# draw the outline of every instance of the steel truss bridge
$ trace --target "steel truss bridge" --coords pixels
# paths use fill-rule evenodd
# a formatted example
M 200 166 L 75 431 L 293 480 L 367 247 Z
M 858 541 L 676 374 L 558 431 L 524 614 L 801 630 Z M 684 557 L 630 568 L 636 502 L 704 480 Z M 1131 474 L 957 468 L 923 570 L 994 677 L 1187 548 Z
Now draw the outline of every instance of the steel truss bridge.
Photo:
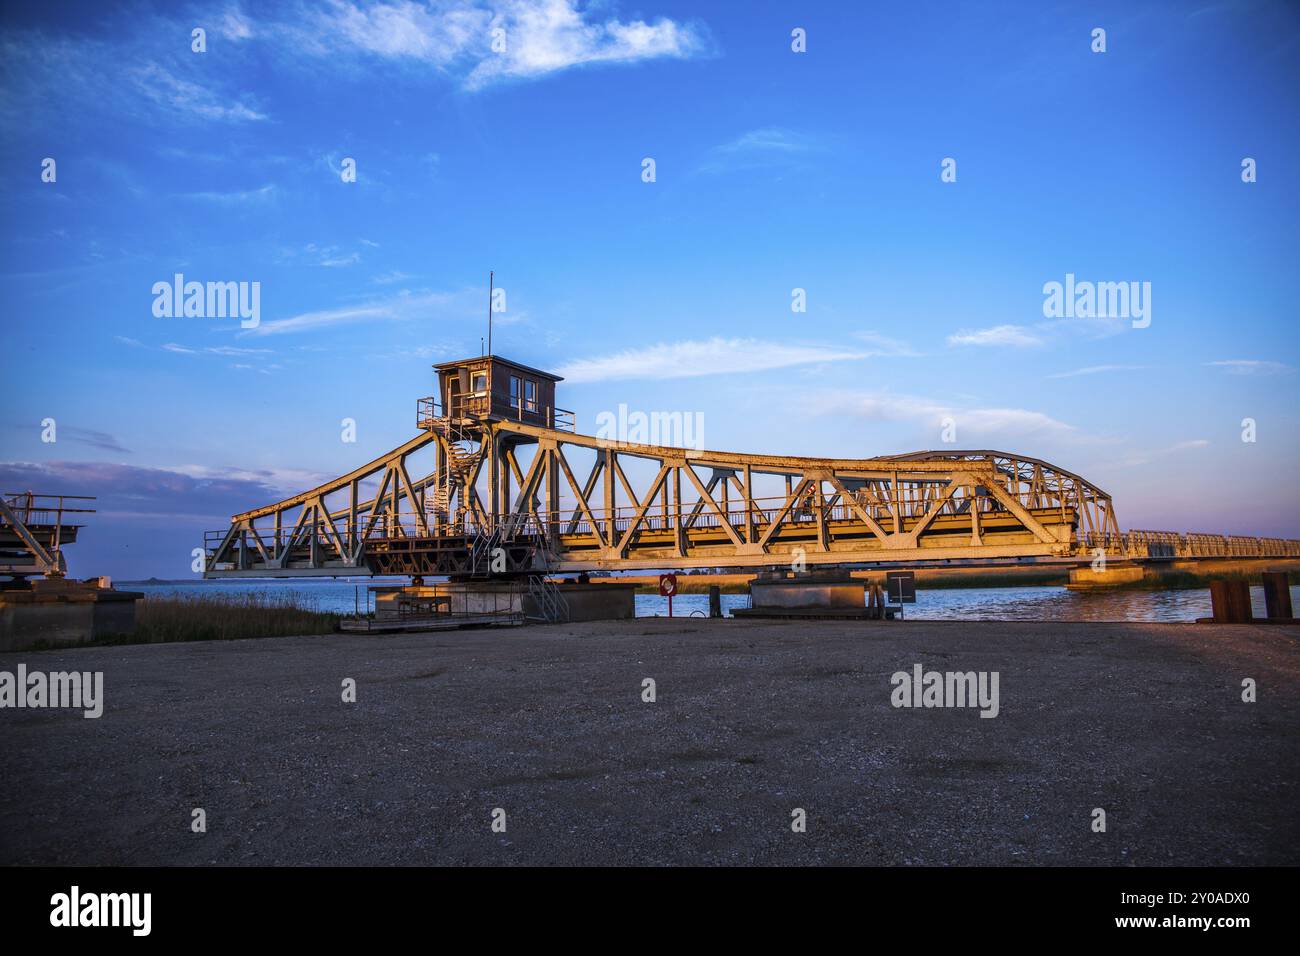
M 1111 496 L 1079 475 L 1032 457 L 998 451 L 927 451 L 864 459 L 814 458 L 694 450 L 605 440 L 568 431 L 569 413 L 546 414 L 546 425 L 457 409 L 445 413 L 435 398 L 417 404 L 418 436 L 356 470 L 290 498 L 234 516 L 227 530 L 207 534 L 205 577 L 256 576 L 448 575 L 452 578 L 591 570 L 788 567 L 800 560 L 807 566 L 1047 559 L 1079 563 L 1103 554 L 1116 559 L 1299 557 L 1300 540 L 1119 530 Z

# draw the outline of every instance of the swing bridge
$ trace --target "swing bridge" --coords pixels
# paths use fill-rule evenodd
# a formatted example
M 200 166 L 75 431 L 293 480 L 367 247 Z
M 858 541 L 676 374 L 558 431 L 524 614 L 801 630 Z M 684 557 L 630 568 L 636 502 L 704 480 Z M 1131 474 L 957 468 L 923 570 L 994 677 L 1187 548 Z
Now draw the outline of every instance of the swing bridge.
M 1096 560 L 1148 561 L 1300 557 L 1300 540 L 1121 529 L 1109 494 L 1079 475 L 1034 457 L 994 450 L 939 450 L 857 459 L 724 452 L 615 441 L 577 433 L 573 414 L 554 405 L 555 375 L 491 355 L 438 365 L 438 395 L 417 400 L 416 437 L 365 465 L 298 495 L 233 516 L 228 528 L 206 535 L 204 577 L 410 575 L 464 579 L 598 571 L 809 566 L 915 566 L 945 562 L 1002 564 L 1046 560 L 1077 566 Z

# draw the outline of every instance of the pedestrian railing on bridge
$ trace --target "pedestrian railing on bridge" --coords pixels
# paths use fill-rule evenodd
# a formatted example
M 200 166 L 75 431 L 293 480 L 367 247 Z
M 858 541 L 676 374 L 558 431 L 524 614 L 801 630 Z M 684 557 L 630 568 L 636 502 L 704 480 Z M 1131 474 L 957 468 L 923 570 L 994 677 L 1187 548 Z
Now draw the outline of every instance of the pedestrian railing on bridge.
M 1174 559 L 1215 558 L 1271 558 L 1300 557 L 1300 540 L 1269 537 L 1242 536 L 1143 530 L 1134 530 L 1118 534 L 1082 534 L 1077 537 L 1080 554 L 1095 553 L 1099 550 L 1107 555 L 1128 558 Z
M 61 552 L 62 546 L 75 542 L 79 528 L 83 526 L 75 516 L 93 513 L 95 509 L 81 506 L 85 502 L 95 501 L 94 496 L 50 495 L 29 492 L 0 494 L 0 574 L 12 576 L 62 575 L 66 565 Z
M 491 396 L 485 394 L 455 396 L 446 411 L 436 396 L 417 399 L 417 428 L 424 429 L 435 427 L 440 421 L 485 416 L 493 411 Z M 521 422 L 533 423 L 535 417 L 541 419 L 537 424 L 560 431 L 573 433 L 576 428 L 576 414 L 571 410 L 551 406 L 531 407 L 520 397 L 514 404 L 509 407 L 515 419 Z

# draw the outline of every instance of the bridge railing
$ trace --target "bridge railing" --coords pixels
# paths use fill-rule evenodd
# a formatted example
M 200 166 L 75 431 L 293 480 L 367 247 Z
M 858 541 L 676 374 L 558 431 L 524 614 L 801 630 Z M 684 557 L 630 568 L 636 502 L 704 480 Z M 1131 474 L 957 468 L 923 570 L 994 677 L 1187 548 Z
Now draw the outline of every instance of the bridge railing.
M 1220 557 L 1267 558 L 1300 557 L 1300 540 L 1269 537 L 1242 536 L 1145 530 L 1134 530 L 1118 534 L 1079 534 L 1077 541 L 1081 553 L 1091 553 L 1100 550 L 1107 554 L 1133 558 L 1189 558 Z
M 443 417 L 440 403 L 435 396 L 417 399 L 417 428 L 424 429 L 430 428 L 435 420 Z
M 351 554 L 362 539 L 473 536 L 492 533 L 495 529 L 468 512 L 448 521 L 431 512 L 420 514 L 407 511 L 360 517 L 355 522 L 346 515 L 297 526 L 286 520 L 280 528 L 259 527 L 242 532 L 248 547 L 278 558 L 288 548 L 307 547 L 315 536 L 317 549 L 338 553 L 337 541 Z M 721 529 L 724 520 L 702 500 L 672 506 L 666 515 L 661 508 L 653 504 L 641 518 L 639 507 L 619 506 L 613 510 L 613 529 L 620 534 L 635 526 L 647 532 L 670 531 L 680 526 L 693 530 Z M 712 495 L 731 527 L 741 529 L 750 521 L 761 531 L 781 519 L 788 525 L 811 526 L 818 521 L 816 506 L 805 500 L 786 508 L 787 496 L 757 497 L 751 504 L 734 497 L 723 498 L 716 492 Z M 505 514 L 498 517 L 497 526 L 510 525 L 517 534 L 541 535 L 547 532 L 571 535 L 593 534 L 592 521 L 604 532 L 611 525 L 605 509 L 580 510 L 575 503 L 565 502 L 561 509 Z M 857 505 L 839 504 L 824 509 L 826 522 L 860 521 L 859 508 L 892 532 L 893 513 L 885 503 L 861 501 Z M 989 496 L 946 501 L 940 515 L 968 516 L 972 507 L 983 517 L 1008 513 L 1002 504 Z M 900 521 L 910 523 L 929 513 L 933 500 L 919 497 L 900 501 L 896 506 Z M 206 531 L 203 542 L 209 557 L 217 552 L 230 531 Z M 1027 508 L 1041 512 L 1030 495 L 1011 495 Z
M 29 492 L 0 494 L 0 536 L 5 550 L 0 556 L 0 569 L 6 573 L 22 575 L 35 573 L 56 576 L 62 575 L 66 569 L 61 552 L 62 545 L 75 541 L 80 524 L 71 516 L 93 513 L 95 509 L 78 506 L 83 502 L 95 501 L 94 496 L 50 495 Z
M 453 416 L 484 416 L 496 411 L 500 416 L 508 408 L 518 420 L 527 424 L 541 425 L 559 431 L 576 432 L 576 414 L 571 410 L 550 406 L 543 406 L 534 401 L 530 407 L 521 395 L 513 405 L 504 405 L 498 401 L 494 403 L 491 395 L 486 393 L 463 396 L 455 396 L 448 412 Z M 447 413 L 436 396 L 417 399 L 417 428 L 427 429 L 433 426 L 435 420 L 445 417 Z
M 24 492 L 22 493 L 5 493 L 1 496 L 8 507 L 19 521 L 28 526 L 45 525 L 63 525 L 65 515 L 94 513 L 95 509 L 75 506 L 70 502 L 95 501 L 94 496 L 52 495 Z

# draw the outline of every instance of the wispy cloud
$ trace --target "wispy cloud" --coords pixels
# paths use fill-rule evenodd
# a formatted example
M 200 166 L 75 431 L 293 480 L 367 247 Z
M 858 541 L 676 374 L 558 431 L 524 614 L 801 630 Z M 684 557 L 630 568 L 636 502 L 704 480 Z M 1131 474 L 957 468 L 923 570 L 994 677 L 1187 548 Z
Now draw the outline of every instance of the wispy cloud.
M 362 261 L 361 252 L 354 250 L 346 252 L 337 245 L 320 245 L 312 241 L 300 249 L 292 248 L 281 249 L 279 255 L 280 261 L 289 262 L 304 261 L 309 264 L 329 268 L 338 268 L 353 265 Z M 367 246 L 377 247 L 377 244 L 364 240 L 360 241 Z
M 226 10 L 216 31 L 225 38 L 234 41 L 240 41 L 250 39 L 253 35 L 252 23 L 237 6 Z
M 1131 328 L 1131 320 L 1114 318 L 1079 318 L 1047 320 L 1030 324 L 1018 324 L 1006 323 L 984 328 L 962 329 L 946 338 L 950 347 L 991 347 L 1032 348 L 1065 344 L 1080 340 L 1096 340 L 1122 334 Z
M 733 172 L 739 170 L 791 165 L 822 149 L 821 142 L 810 135 L 782 127 L 763 127 L 746 132 L 709 150 L 698 168 L 701 173 Z
M 1041 412 L 1020 408 L 963 406 L 936 399 L 883 392 L 840 391 L 819 393 L 810 399 L 810 411 L 822 414 L 845 414 L 871 422 L 903 421 L 938 429 L 949 419 L 954 421 L 959 437 L 994 435 L 1016 436 L 1052 434 L 1065 435 L 1076 431 L 1075 427 Z
M 1266 360 L 1257 360 L 1236 359 L 1215 361 L 1204 363 L 1208 366 L 1224 368 L 1228 373 L 1236 375 L 1275 375 L 1293 372 L 1294 368 L 1281 362 Z
M 676 378 L 758 371 L 816 363 L 862 359 L 878 354 L 868 350 L 735 338 L 727 339 L 716 337 L 711 339 L 662 343 L 569 362 L 557 372 L 571 382 L 588 382 L 642 378 Z
M 1125 365 L 1111 364 L 1086 367 L 1060 373 L 1049 375 L 1049 379 L 1060 379 L 1114 372 L 1147 370 L 1150 366 L 1136 365 Z
M 275 198 L 278 194 L 278 187 L 273 184 L 267 184 L 254 189 L 227 191 L 204 191 L 181 194 L 180 198 L 229 205 L 263 202 Z
M 500 79 L 535 77 L 578 66 L 597 64 L 627 64 L 658 58 L 686 58 L 701 53 L 707 45 L 701 28 L 662 17 L 649 24 L 644 20 L 595 22 L 590 16 L 592 9 L 580 10 L 575 0 L 516 0 L 499 5 L 492 25 L 505 30 L 507 52 L 484 57 L 465 80 L 469 89 L 480 88 Z
M 114 336 L 115 340 L 124 345 L 134 348 L 160 351 L 178 355 L 193 356 L 213 356 L 244 359 L 244 362 L 233 364 L 231 368 L 254 370 L 264 374 L 270 374 L 284 367 L 277 363 L 266 363 L 266 357 L 275 354 L 274 350 L 263 348 L 245 348 L 233 346 L 191 346 L 173 342 L 168 342 L 158 346 L 150 346 L 136 339 L 120 336 Z M 250 363 L 257 361 L 256 365 Z
M 712 51 L 704 24 L 665 17 L 618 19 L 604 4 L 567 0 L 328 0 L 319 4 L 249 7 L 231 4 L 222 9 L 173 13 L 132 10 L 104 14 L 103 30 L 54 33 L 17 27 L 0 35 L 0 55 L 5 81 L 0 92 L 0 121 L 15 129 L 31 127 L 33 102 L 50 116 L 87 112 L 114 123 L 124 119 L 172 128 L 179 124 L 261 125 L 271 121 L 272 107 L 249 89 L 254 63 L 273 62 L 279 68 L 301 62 L 316 77 L 323 61 L 333 70 L 362 72 L 381 62 L 414 72 L 441 75 L 467 92 L 504 82 L 539 78 L 578 68 L 697 57 Z M 209 54 L 192 54 L 188 35 L 198 19 L 208 29 Z M 429 153 L 424 162 L 436 167 L 437 156 Z M 372 185 L 373 170 L 360 182 Z M 219 58 L 219 70 L 206 58 Z
M 123 446 L 116 437 L 107 432 L 65 425 L 58 430 L 59 440 L 70 439 L 75 442 L 108 451 L 130 454 L 130 450 Z
M 1023 326 L 1005 324 L 983 329 L 973 330 L 963 330 L 947 337 L 948 344 L 952 346 L 993 346 L 1032 347 L 1044 344 L 1042 339 Z
M 130 454 L 130 450 L 122 445 L 116 437 L 107 432 L 58 423 L 55 434 L 58 443 L 69 441 L 108 451 Z M 6 427 L 11 431 L 31 433 L 35 431 L 31 426 L 12 424 Z
M 1146 449 L 1133 453 L 1122 459 L 1122 465 L 1126 467 L 1136 467 L 1178 452 L 1204 448 L 1210 446 L 1210 441 L 1206 439 L 1194 439 L 1179 442 L 1169 446 L 1153 449 Z
M 0 38 L 0 61 L 6 66 L 4 90 L 0 95 L 0 114 L 9 123 L 30 125 L 33 119 L 29 104 L 39 101 L 50 115 L 81 110 L 116 121 L 125 118 L 173 127 L 179 124 L 217 123 L 232 126 L 266 121 L 268 117 L 254 99 L 231 88 L 238 77 L 216 74 L 198 79 L 187 76 L 195 60 L 189 46 L 190 19 L 176 20 L 139 12 L 123 14 L 132 18 L 130 24 L 108 29 L 100 39 L 80 32 L 60 36 L 36 30 L 12 29 Z
M 320 266 L 333 268 L 349 266 L 360 262 L 360 254 L 355 251 L 350 254 L 321 259 Z
M 137 92 L 142 96 L 175 113 L 188 114 L 200 119 L 235 123 L 267 120 L 266 114 L 240 101 L 230 101 L 200 84 L 178 77 L 159 63 L 148 63 L 137 68 L 130 74 Z
M 336 476 L 326 472 L 291 468 L 249 469 L 236 466 L 223 466 L 217 467 L 194 464 L 179 464 L 168 467 L 170 472 L 203 482 L 228 481 L 258 483 L 284 494 L 293 494 L 324 483 Z
M 772 152 L 781 153 L 799 153 L 806 152 L 814 148 L 814 142 L 806 135 L 790 129 L 776 127 L 766 127 L 746 132 L 735 139 L 715 148 L 715 152 L 730 153 Z
M 702 26 L 661 17 L 652 21 L 598 18 L 599 5 L 580 6 L 577 0 L 448 0 L 393 0 L 389 2 L 365 3 L 334 0 L 297 30 L 300 49 L 315 55 L 335 57 L 349 53 L 431 69 L 457 79 L 466 90 L 477 90 L 504 80 L 535 78 L 578 67 L 606 64 L 627 64 L 662 58 L 688 58 L 708 51 L 707 34 Z M 280 31 L 294 33 L 291 26 Z
M 298 332 L 351 323 L 397 317 L 394 309 L 388 305 L 374 304 L 306 312 L 283 319 L 263 323 L 246 334 L 262 336 Z
M 191 347 L 168 342 L 159 347 L 163 350 L 180 354 L 208 354 L 229 357 L 240 357 L 273 354 L 273 349 L 261 349 L 241 348 L 229 346 Z
M 385 361 L 398 361 L 421 360 L 433 358 L 444 360 L 450 360 L 463 355 L 464 351 L 462 347 L 448 344 L 441 345 L 425 345 L 395 348 L 372 354 L 370 358 L 374 360 Z
M 870 330 L 865 330 L 852 333 L 852 337 L 868 345 L 871 350 L 871 354 L 890 357 L 919 357 L 921 353 L 916 352 L 907 342 Z
M 273 354 L 273 350 L 261 348 L 242 348 L 227 346 L 217 346 L 215 347 L 206 347 L 202 349 L 203 352 L 216 355 L 234 357 Z
M 287 334 L 373 321 L 403 321 L 421 317 L 426 318 L 435 317 L 440 310 L 450 310 L 459 318 L 463 310 L 457 307 L 468 293 L 411 292 L 405 291 L 385 298 L 372 299 L 359 304 L 300 313 L 286 318 L 262 322 L 257 328 L 248 330 L 242 335 L 259 336 Z

